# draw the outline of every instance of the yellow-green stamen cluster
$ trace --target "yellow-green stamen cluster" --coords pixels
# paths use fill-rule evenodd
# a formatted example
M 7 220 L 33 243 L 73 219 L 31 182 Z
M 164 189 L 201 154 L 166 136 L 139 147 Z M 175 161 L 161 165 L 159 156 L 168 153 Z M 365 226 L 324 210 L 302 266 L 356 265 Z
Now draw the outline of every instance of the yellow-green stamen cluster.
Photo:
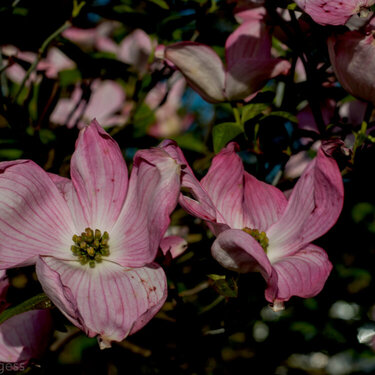
M 96 264 L 101 262 L 103 256 L 107 256 L 110 254 L 109 249 L 108 243 L 109 239 L 109 235 L 106 231 L 102 234 L 100 230 L 96 228 L 94 232 L 91 228 L 86 228 L 84 233 L 83 231 L 80 236 L 74 235 L 72 238 L 74 245 L 71 246 L 71 250 L 75 256 L 77 256 L 80 263 L 84 265 L 88 263 L 91 268 L 94 268 Z
M 251 235 L 261 246 L 265 252 L 267 252 L 268 244 L 269 246 L 269 241 L 265 232 L 264 231 L 260 231 L 256 229 L 253 229 L 246 227 L 242 229 L 242 230 Z

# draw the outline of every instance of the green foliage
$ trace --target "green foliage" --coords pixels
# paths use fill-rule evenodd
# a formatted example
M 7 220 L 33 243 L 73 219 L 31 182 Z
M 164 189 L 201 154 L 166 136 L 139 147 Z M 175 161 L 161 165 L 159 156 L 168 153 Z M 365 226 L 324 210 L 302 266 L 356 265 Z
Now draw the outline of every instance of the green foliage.
M 233 122 L 226 122 L 228 123 L 223 123 L 216 125 L 213 129 L 213 140 L 214 150 L 217 154 L 227 143 L 231 141 L 239 135 L 244 131 L 242 126 L 237 123 Z

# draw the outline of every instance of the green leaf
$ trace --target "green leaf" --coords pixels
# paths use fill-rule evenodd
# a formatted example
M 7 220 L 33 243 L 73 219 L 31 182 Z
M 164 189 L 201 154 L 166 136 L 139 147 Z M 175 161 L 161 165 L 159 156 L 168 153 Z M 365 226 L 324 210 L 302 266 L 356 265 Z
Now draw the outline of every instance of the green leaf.
M 192 133 L 184 133 L 186 134 L 179 135 L 171 138 L 177 142 L 180 147 L 184 149 L 201 153 L 206 153 L 207 149 L 206 145 L 199 139 L 195 137 Z
M 297 8 L 297 4 L 295 3 L 290 3 L 292 4 L 288 4 L 287 9 L 290 10 L 295 10 Z
M 47 144 L 55 140 L 56 138 L 56 136 L 53 131 L 52 131 L 48 129 L 41 129 L 39 132 L 39 136 L 41 141 L 43 144 Z
M 239 135 L 245 131 L 242 126 L 236 123 L 232 122 L 223 123 L 216 125 L 213 129 L 213 144 L 215 153 L 217 153 L 229 142 Z
M 81 74 L 79 70 L 77 69 L 73 69 L 69 70 L 65 70 L 61 71 L 58 73 L 59 79 L 61 86 L 67 86 L 75 83 L 81 79 Z
M 352 216 L 353 220 L 355 223 L 359 223 L 364 220 L 367 216 L 375 213 L 375 208 L 371 203 L 367 202 L 360 202 L 355 205 L 352 210 Z
M 170 9 L 169 6 L 166 1 L 162 0 L 147 0 L 151 2 L 152 2 L 162 8 L 162 9 L 166 9 L 166 10 Z
M 136 111 L 134 115 L 134 129 L 135 127 L 134 136 L 136 137 L 140 137 L 145 135 L 149 126 L 153 124 L 156 120 L 154 112 L 147 105 L 143 103 Z
M 0 152 L 0 160 L 11 160 L 20 159 L 23 153 L 23 151 L 19 149 L 11 148 L 7 149 L 1 149 Z
M 297 123 L 298 123 L 298 121 L 297 117 L 292 114 L 288 112 L 282 111 L 274 111 L 276 112 L 272 112 L 266 117 L 271 116 L 280 117 L 289 120 L 290 122 Z
M 236 298 L 238 295 L 238 287 L 234 279 L 232 278 L 231 278 L 227 280 L 225 275 L 224 275 L 211 274 L 207 276 L 211 279 L 211 284 L 216 291 L 222 296 L 226 297 L 227 298 Z
M 242 112 L 242 116 L 241 120 L 243 124 L 244 123 L 260 114 L 266 109 L 268 108 L 268 104 L 264 103 L 251 103 L 243 107 Z
M 52 308 L 52 303 L 45 293 L 41 293 L 36 295 L 14 307 L 9 308 L 4 311 L 0 314 L 0 324 L 4 323 L 7 320 L 19 314 L 29 311 L 33 310 L 48 309 Z

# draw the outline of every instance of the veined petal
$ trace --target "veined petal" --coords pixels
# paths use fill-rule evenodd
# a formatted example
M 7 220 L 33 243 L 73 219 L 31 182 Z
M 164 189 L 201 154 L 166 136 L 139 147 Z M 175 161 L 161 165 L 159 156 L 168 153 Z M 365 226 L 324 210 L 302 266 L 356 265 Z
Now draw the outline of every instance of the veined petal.
M 71 180 L 52 173 L 47 173 L 51 179 L 55 184 L 62 195 L 68 206 L 70 210 L 75 227 L 75 234 L 82 231 L 82 227 L 86 228 L 90 225 L 86 218 L 82 207 L 77 195 L 76 191 Z
M 265 23 L 260 19 L 250 19 L 238 27 L 227 39 L 225 45 L 227 68 L 229 71 L 240 60 L 251 58 L 266 59 L 271 58 L 271 39 Z
M 65 259 L 70 257 L 70 248 L 71 237 L 74 232 L 73 221 L 68 207 L 59 191 L 46 172 L 32 161 L 22 160 L 12 162 L 6 162 L 0 163 L 0 235 L 2 239 L 0 245 L 0 269 L 33 264 L 39 254 L 57 256 Z
M 0 325 L 0 363 L 10 363 L 25 364 L 31 359 L 40 358 L 47 348 L 51 334 L 52 322 L 51 316 L 49 310 L 34 310 L 14 316 Z M 15 372 L 18 369 L 14 368 Z
M 182 254 L 187 248 L 188 244 L 186 240 L 184 238 L 177 236 L 168 236 L 163 238 L 161 242 L 160 247 L 164 255 L 171 254 L 172 258 L 175 258 Z
M 169 140 L 164 140 L 160 145 L 165 151 L 181 165 L 181 186 L 182 190 L 187 190 L 194 198 L 185 195 L 181 192 L 179 199 L 180 205 L 190 214 L 204 220 L 215 222 L 216 220 L 216 209 L 210 198 L 197 179 L 185 158 L 181 149 L 177 146 L 176 142 Z
M 267 232 L 269 240 L 268 254 L 273 264 L 281 258 L 292 254 L 317 238 L 323 235 L 334 225 L 338 218 L 342 209 L 343 203 L 343 184 L 341 175 L 339 169 L 335 160 L 325 154 L 321 147 L 316 157 L 309 165 L 300 178 L 293 190 L 287 206 L 280 220 L 273 225 Z
M 91 124 L 80 132 L 76 145 L 76 149 L 72 156 L 71 167 L 71 177 L 86 218 L 91 228 L 109 231 L 117 220 L 123 205 L 126 194 L 128 181 L 127 168 L 119 147 L 117 143 L 102 129 L 95 119 Z M 84 231 L 84 227 L 80 230 Z
M 230 142 L 219 154 L 215 156 L 209 169 L 205 177 L 201 181 L 201 185 L 208 194 L 215 206 L 217 211 L 217 221 L 223 223 L 227 224 L 231 227 L 241 229 L 244 227 L 243 197 L 244 171 L 242 160 L 236 153 L 238 146 L 235 142 Z
M 174 64 L 180 70 L 194 90 L 196 90 L 203 98 L 209 102 L 218 102 L 227 100 L 224 95 L 225 73 L 224 65 L 218 56 L 211 47 L 201 44 L 193 42 L 181 42 L 166 47 L 164 53 L 165 58 Z
M 284 194 L 280 190 L 273 186 L 260 181 L 245 171 L 244 176 L 244 184 L 243 203 L 244 219 L 243 226 L 261 231 L 265 231 L 280 218 L 287 205 L 287 200 Z
M 315 245 L 309 244 L 302 250 L 291 256 L 285 257 L 273 264 L 273 266 L 278 276 L 278 293 L 276 297 L 277 301 L 287 301 L 293 296 L 297 296 L 305 298 L 309 298 L 318 294 L 322 289 L 332 269 L 332 265 L 325 251 L 321 248 Z M 271 291 L 266 290 L 266 299 L 271 302 L 274 302 Z
M 161 148 L 155 148 L 147 150 L 141 150 L 136 153 L 130 179 L 128 192 L 124 206 L 118 221 L 110 233 L 110 242 L 111 260 L 126 267 L 140 267 L 154 260 L 160 244 L 170 222 L 170 215 L 176 206 L 180 187 L 180 164 Z
M 110 80 L 101 81 L 97 80 L 92 84 L 92 94 L 84 114 L 85 120 L 91 122 L 93 118 L 96 118 L 99 123 L 103 126 L 105 126 L 107 121 L 112 115 L 121 110 L 125 103 L 125 93 L 120 84 L 114 81 Z
M 214 258 L 225 268 L 242 273 L 257 271 L 261 273 L 268 285 L 269 294 L 275 298 L 277 291 L 277 275 L 272 266 L 265 252 L 257 241 L 250 235 L 242 230 L 234 229 L 230 229 L 219 234 L 212 246 L 211 251 Z
M 231 66 L 226 73 L 225 94 L 228 99 L 232 101 L 243 99 L 254 93 L 263 87 L 263 86 L 268 80 L 281 74 L 286 74 L 289 70 L 291 65 L 287 60 L 272 58 L 267 59 L 254 57 L 239 60 Z
M 77 325 L 77 320 L 73 318 L 70 311 L 71 305 L 61 304 L 58 296 L 64 294 L 68 291 L 73 300 L 71 301 L 77 308 L 82 319 L 83 328 L 87 335 L 91 337 L 98 336 L 99 343 L 102 348 L 109 347 L 112 341 L 121 341 L 127 336 L 142 328 L 156 313 L 164 304 L 167 294 L 167 287 L 165 274 L 161 267 L 155 264 L 150 264 L 140 268 L 129 269 L 108 261 L 104 261 L 93 268 L 82 266 L 77 262 L 62 261 L 49 257 L 42 259 L 43 267 L 37 268 L 38 276 L 44 275 L 40 280 L 45 291 L 51 299 L 73 323 Z M 47 277 L 51 273 L 58 275 L 58 279 Z

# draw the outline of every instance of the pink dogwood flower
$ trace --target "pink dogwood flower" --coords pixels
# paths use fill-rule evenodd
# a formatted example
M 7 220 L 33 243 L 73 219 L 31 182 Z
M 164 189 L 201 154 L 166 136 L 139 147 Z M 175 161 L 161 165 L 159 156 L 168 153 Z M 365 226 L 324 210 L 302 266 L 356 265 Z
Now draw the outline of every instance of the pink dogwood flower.
M 101 51 L 111 52 L 115 54 L 119 60 L 124 62 L 130 65 L 140 73 L 142 74 L 146 73 L 148 66 L 148 61 L 153 50 L 156 46 L 151 39 L 149 35 L 140 29 L 136 29 L 123 39 L 118 46 L 113 40 L 108 37 L 103 36 L 97 39 L 96 47 Z
M 51 334 L 52 324 L 51 316 L 49 310 L 33 310 L 11 317 L 0 325 L 0 363 L 5 363 L 9 364 L 12 371 L 22 371 L 31 359 L 40 359 L 47 348 L 49 338 Z M 8 306 L 6 299 L 6 295 L 9 283 L 5 270 L 0 270 L 0 302 L 1 304 L 0 313 Z
M 164 234 L 169 224 L 169 215 L 176 206 L 180 185 L 180 165 L 161 148 L 138 151 L 135 156 L 130 179 L 120 148 L 95 120 L 89 126 L 81 130 L 71 161 L 71 180 L 47 172 L 29 160 L 20 160 L 0 163 L 0 233 L 3 239 L 0 246 L 0 269 L 36 264 L 36 271 L 44 291 L 68 319 L 90 337 L 97 336 L 101 349 L 110 346 L 110 341 L 120 341 L 141 328 L 154 316 L 164 303 L 167 293 L 166 277 L 161 267 L 153 262 Z
M 159 82 L 147 95 L 144 102 L 153 110 L 155 111 L 155 121 L 148 130 L 149 135 L 159 138 L 168 138 L 182 133 L 188 129 L 194 120 L 194 116 L 191 114 L 180 115 L 178 112 L 182 105 L 182 97 L 185 91 L 186 85 L 186 81 L 179 72 L 175 72 L 167 82 Z
M 290 68 L 290 64 L 287 60 L 271 57 L 271 39 L 266 26 L 261 20 L 255 18 L 246 20 L 228 38 L 225 45 L 226 68 L 220 58 L 212 48 L 203 44 L 192 42 L 181 42 L 167 46 L 164 50 L 164 58 L 182 72 L 190 85 L 195 90 L 208 102 L 217 102 L 242 100 L 257 92 L 269 79 L 288 72 Z
M 301 9 L 311 16 L 314 21 L 322 25 L 344 25 L 349 19 L 351 17 L 356 14 L 361 13 L 365 16 L 371 6 L 375 4 L 375 0 L 332 0 L 328 1 L 324 0 L 295 0 L 295 1 Z
M 375 80 L 372 73 L 375 63 L 374 26 L 369 26 L 367 34 L 357 31 L 350 31 L 343 34 L 331 36 L 328 40 L 328 49 L 331 63 L 337 78 L 345 90 L 355 97 L 368 101 L 375 105 Z
M 326 233 L 335 223 L 341 211 L 343 203 L 343 183 L 337 163 L 320 148 L 316 157 L 307 167 L 295 186 L 288 200 L 280 190 L 273 186 L 260 181 L 245 171 L 241 159 L 236 153 L 238 147 L 235 143 L 231 143 L 214 158 L 207 174 L 199 184 L 190 168 L 185 168 L 182 177 L 182 187 L 189 190 L 195 199 L 181 194 L 180 203 L 189 213 L 206 221 L 217 238 L 212 245 L 212 255 L 222 266 L 241 273 L 259 271 L 267 282 L 265 297 L 277 309 L 293 296 L 308 298 L 314 296 L 321 291 L 332 267 L 325 251 L 311 242 Z M 170 154 L 176 151 L 172 143 L 162 144 Z M 182 163 L 188 164 L 180 151 L 173 156 Z
M 126 98 L 125 93 L 121 85 L 114 81 L 108 80 L 101 81 L 97 79 L 90 85 L 91 95 L 88 101 L 83 100 L 82 96 L 83 92 L 81 87 L 77 85 L 69 98 L 60 98 L 50 117 L 51 121 L 57 124 L 64 125 L 72 129 L 76 124 L 79 130 L 89 124 L 92 118 L 96 118 L 102 126 L 107 127 L 122 124 L 129 118 L 126 112 L 125 100 Z

